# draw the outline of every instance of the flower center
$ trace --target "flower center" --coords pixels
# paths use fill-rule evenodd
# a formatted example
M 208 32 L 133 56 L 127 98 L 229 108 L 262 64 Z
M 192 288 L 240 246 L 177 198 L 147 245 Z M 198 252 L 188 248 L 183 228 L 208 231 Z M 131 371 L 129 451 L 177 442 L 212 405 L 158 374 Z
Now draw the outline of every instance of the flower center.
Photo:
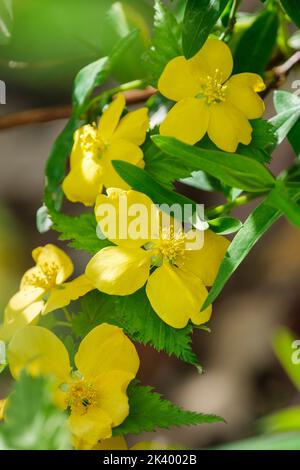
M 88 124 L 84 126 L 82 132 L 80 136 L 81 145 L 82 149 L 86 152 L 90 152 L 94 155 L 97 155 L 99 158 L 104 151 L 106 147 L 105 143 L 99 138 L 97 131 L 96 125 L 94 124 L 92 125 Z
M 56 280 L 59 269 L 58 265 L 53 262 L 51 263 L 45 262 L 35 267 L 34 272 L 28 274 L 25 279 L 25 283 L 29 285 L 42 288 L 48 290 L 56 285 Z
M 184 257 L 185 247 L 186 238 L 184 232 L 175 233 L 173 227 L 169 228 L 163 228 L 161 232 L 161 237 L 155 245 L 154 251 L 154 255 L 152 258 L 152 265 L 161 265 L 164 260 L 172 264 L 176 264 L 179 260 L 179 259 Z
M 219 70 L 217 68 L 213 76 L 208 75 L 205 79 L 201 79 L 200 86 L 200 92 L 197 96 L 197 98 L 204 98 L 207 104 L 210 105 L 210 104 L 224 102 L 226 97 L 226 93 L 227 85 L 222 83 L 222 78 Z
M 90 406 L 94 406 L 97 402 L 97 393 L 93 385 L 86 381 L 82 379 L 71 384 L 68 393 L 66 401 L 67 401 L 67 406 L 70 407 L 71 411 L 81 414 L 85 414 Z

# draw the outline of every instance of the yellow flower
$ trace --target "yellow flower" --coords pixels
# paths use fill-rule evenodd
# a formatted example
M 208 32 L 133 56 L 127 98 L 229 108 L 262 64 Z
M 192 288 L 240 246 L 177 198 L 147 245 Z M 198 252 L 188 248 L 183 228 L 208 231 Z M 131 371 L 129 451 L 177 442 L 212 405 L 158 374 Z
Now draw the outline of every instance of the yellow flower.
M 225 253 L 229 243 L 227 239 L 208 230 L 204 231 L 204 244 L 202 249 L 190 249 L 189 241 L 192 235 L 199 234 L 196 230 L 191 231 L 186 234 L 173 223 L 169 232 L 169 227 L 160 226 L 156 237 L 151 238 L 150 233 L 143 234 L 135 239 L 117 237 L 113 239 L 117 245 L 104 248 L 91 259 L 86 268 L 86 275 L 98 290 L 111 295 L 130 295 L 146 284 L 146 292 L 153 309 L 162 320 L 171 326 L 177 328 L 183 328 L 190 319 L 196 324 L 202 324 L 209 320 L 211 313 L 211 306 L 201 313 L 201 307 L 207 296 L 206 286 L 212 286 L 221 261 Z M 99 210 L 102 204 L 109 203 L 120 211 L 120 198 L 127 198 L 128 215 L 135 203 L 142 203 L 147 207 L 154 206 L 151 200 L 143 194 L 132 190 L 126 191 L 118 189 L 110 189 L 107 196 L 99 194 L 95 208 L 96 217 L 104 234 L 108 234 L 108 228 L 104 218 L 99 217 Z M 125 236 L 130 236 L 128 231 Z
M 69 411 L 70 415 L 68 419 L 74 442 L 78 448 L 87 449 L 93 448 L 99 440 L 110 438 L 112 434 L 112 428 L 121 424 L 128 415 L 129 411 L 128 397 L 126 392 L 128 385 L 136 375 L 139 367 L 139 358 L 133 343 L 128 339 L 120 328 L 104 323 L 94 328 L 81 342 L 74 359 L 77 370 L 71 374 L 71 369 L 68 353 L 64 345 L 50 330 L 37 326 L 27 326 L 17 332 L 9 344 L 7 355 L 10 369 L 14 378 L 18 378 L 22 369 L 35 376 L 43 374 L 47 375 L 51 374 L 55 380 L 55 397 L 58 403 Z
M 201 140 L 206 133 L 215 145 L 226 152 L 235 152 L 239 142 L 248 145 L 251 141 L 252 128 L 248 120 L 259 118 L 263 115 L 265 109 L 263 100 L 256 93 L 265 89 L 264 83 L 259 75 L 252 73 L 242 73 L 231 76 L 233 65 L 232 55 L 228 46 L 223 42 L 217 39 L 208 39 L 202 48 L 195 56 L 188 60 L 181 56 L 172 59 L 166 66 L 158 82 L 158 90 L 166 97 L 177 102 L 171 109 L 160 127 L 160 134 L 168 136 L 172 136 L 184 142 L 192 145 Z
M 84 274 L 69 282 L 63 282 L 73 274 L 73 264 L 69 256 L 53 244 L 48 244 L 42 247 L 39 247 L 33 250 L 32 255 L 36 265 L 24 273 L 20 285 L 20 289 L 10 300 L 5 310 L 4 317 L 4 321 L 0 328 L 0 340 L 9 341 L 18 329 L 37 320 L 40 314 L 44 315 L 50 312 L 68 305 L 72 300 L 76 300 L 92 289 L 93 287 Z
M 119 93 L 116 98 L 107 108 L 100 119 L 98 126 L 87 124 L 76 131 L 74 135 L 74 143 L 70 160 L 71 170 L 64 180 L 62 187 L 67 198 L 73 202 L 80 202 L 87 206 L 94 205 L 97 195 L 102 189 L 103 185 L 107 187 L 114 186 L 127 189 L 128 185 L 124 182 L 114 169 L 112 165 L 112 160 L 122 160 L 143 167 L 143 153 L 139 146 L 144 142 L 149 123 L 147 107 L 130 112 L 120 119 L 125 105 L 125 99 L 123 94 Z

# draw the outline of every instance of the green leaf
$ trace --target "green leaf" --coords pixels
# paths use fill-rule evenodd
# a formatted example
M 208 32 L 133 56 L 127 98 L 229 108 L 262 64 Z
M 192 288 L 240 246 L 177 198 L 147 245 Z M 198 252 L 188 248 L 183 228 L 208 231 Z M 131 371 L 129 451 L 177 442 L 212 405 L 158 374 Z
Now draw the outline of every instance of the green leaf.
M 269 433 L 280 433 L 287 432 L 300 431 L 300 406 L 291 406 L 291 407 L 283 409 L 268 416 L 260 420 L 259 424 L 260 424 L 264 432 Z
M 139 342 L 152 345 L 158 351 L 164 351 L 169 355 L 173 355 L 187 363 L 194 365 L 201 371 L 201 367 L 198 360 L 191 347 L 191 334 L 193 330 L 193 326 L 189 323 L 185 328 L 179 329 L 172 328 L 160 319 L 152 308 L 150 303 L 146 295 L 144 287 L 135 293 L 129 296 L 116 298 L 116 311 L 118 316 L 123 318 L 123 325 L 125 330 L 132 339 Z
M 295 349 L 295 342 L 297 339 L 295 335 L 290 331 L 286 328 L 280 328 L 275 334 L 272 342 L 274 351 L 283 368 L 290 379 L 298 390 L 300 391 L 300 367 L 299 360 L 300 356 L 299 353 L 300 343 Z M 295 355 L 295 360 L 292 359 Z
M 158 183 L 145 171 L 136 166 L 120 160 L 116 160 L 111 162 L 118 173 L 134 190 L 142 192 L 150 197 L 154 204 L 163 205 L 162 208 L 165 212 L 169 213 L 168 209 L 174 204 L 179 204 L 182 209 L 182 214 L 184 222 L 191 222 L 189 215 L 185 218 L 186 215 L 184 209 L 187 206 L 191 207 L 193 212 L 197 211 L 197 206 L 195 202 L 188 198 L 164 187 Z
M 300 28 L 300 17 L 299 0 L 281 0 L 281 3 L 287 13 L 293 22 Z
M 269 163 L 271 159 L 271 154 L 275 149 L 278 143 L 276 131 L 272 123 L 262 119 L 251 120 L 251 125 L 253 129 L 252 135 L 252 139 L 249 145 L 238 144 L 237 153 L 254 159 L 262 163 Z
M 276 209 L 276 208 L 280 210 L 286 217 L 291 224 L 300 229 L 300 208 L 298 204 L 292 200 L 289 194 L 282 181 L 278 181 L 275 187 L 269 194 L 265 201 L 269 205 Z
M 296 94 L 281 90 L 274 91 L 274 104 L 276 111 L 278 114 L 268 121 L 275 127 L 278 137 L 279 144 L 287 137 L 297 156 L 300 157 L 300 98 Z
M 124 329 L 127 335 L 134 341 L 144 344 L 149 344 L 159 351 L 164 351 L 169 355 L 173 355 L 188 363 L 196 366 L 200 371 L 201 367 L 196 356 L 193 352 L 191 346 L 191 335 L 193 328 L 191 324 L 182 329 L 175 329 L 169 326 L 160 319 L 153 310 L 143 288 L 137 292 L 129 296 L 110 296 L 95 290 L 82 298 L 80 302 L 80 312 L 72 316 L 72 326 L 76 335 L 83 337 L 97 325 L 106 322 L 116 325 Z
M 186 178 L 180 179 L 180 183 L 181 182 L 191 187 L 205 191 L 214 192 L 214 191 L 219 192 L 223 192 L 223 187 L 218 179 L 211 176 L 200 170 L 201 171 L 193 171 L 190 176 Z M 172 157 L 169 157 L 169 160 L 172 161 Z M 174 168 L 174 163 L 172 165 Z
M 77 116 L 81 114 L 90 98 L 95 88 L 98 87 L 104 83 L 110 74 L 112 69 L 116 63 L 123 54 L 131 45 L 136 39 L 139 33 L 139 30 L 132 30 L 129 34 L 122 38 L 120 40 L 113 49 L 110 55 L 102 58 L 86 66 L 79 71 L 75 79 L 73 94 L 73 104 L 74 110 Z
M 203 45 L 215 24 L 229 2 L 229 0 L 188 0 L 186 6 L 184 14 L 182 34 L 182 41 L 183 51 L 186 58 L 189 59 L 199 51 Z
M 108 77 L 112 68 L 125 51 L 131 44 L 135 40 L 138 33 L 135 29 L 119 41 L 112 51 L 110 55 L 90 64 L 79 71 L 75 79 L 73 93 L 73 109 L 72 116 L 63 130 L 56 140 L 51 150 L 46 166 L 46 183 L 44 199 L 45 204 L 51 211 L 60 209 L 63 198 L 63 193 L 61 189 L 61 184 L 65 175 L 66 163 L 72 148 L 73 142 L 73 135 L 76 129 L 86 122 L 86 117 L 82 115 L 86 105 L 91 96 L 93 90 L 103 84 Z
M 159 428 L 168 428 L 172 426 L 184 426 L 211 423 L 224 422 L 224 420 L 218 416 L 199 413 L 184 410 L 167 400 L 162 398 L 160 394 L 153 392 L 152 387 L 139 385 L 136 381 L 129 385 L 128 392 L 130 411 L 129 415 L 122 424 L 113 430 L 113 435 L 139 434 L 141 432 L 151 432 Z
M 217 178 L 227 185 L 237 188 L 252 192 L 261 192 L 270 189 L 274 184 L 274 178 L 267 168 L 258 162 L 248 157 L 215 150 L 208 150 L 189 145 L 179 141 L 171 137 L 157 135 L 152 137 L 155 144 L 164 152 L 170 155 L 174 158 L 174 166 L 178 160 L 184 160 L 193 166 L 194 170 L 201 170 Z
M 61 450 L 70 448 L 68 427 L 66 414 L 55 406 L 53 402 L 53 385 L 51 381 L 43 377 L 32 377 L 22 372 L 19 380 L 15 383 L 5 411 L 5 421 L 0 427 L 0 450 Z
M 79 124 L 78 120 L 73 115 L 54 143 L 47 161 L 45 173 L 46 177 L 46 184 L 44 198 L 45 204 L 49 210 L 58 210 L 62 204 L 63 194 L 60 185 L 65 175 L 66 163 L 68 157 L 71 151 L 73 143 L 73 135 Z
M 151 83 L 155 86 L 166 64 L 174 57 L 182 55 L 181 40 L 181 29 L 176 19 L 169 9 L 165 7 L 161 1 L 156 0 L 154 7 L 154 23 L 152 43 L 150 50 L 144 55 L 144 59 Z
M 4 341 L 0 340 L 0 373 L 5 369 L 7 365 L 6 354 L 6 346 Z
M 231 243 L 219 269 L 216 279 L 202 308 L 204 309 L 214 302 L 222 290 L 224 286 L 241 263 L 245 258 L 256 243 L 262 236 L 282 214 L 281 210 L 270 207 L 264 200 L 260 205 L 256 207 L 252 213 L 248 217 L 244 224 Z M 293 193 L 293 199 L 297 201 L 300 197 L 300 191 L 298 190 Z
M 53 229 L 60 233 L 59 240 L 70 240 L 69 245 L 74 248 L 94 254 L 103 248 L 112 244 L 108 239 L 100 239 L 97 235 L 97 223 L 94 214 L 83 214 L 78 217 L 74 217 L 55 212 L 51 212 L 51 216 L 53 223 Z
M 5 45 L 9 43 L 11 39 L 13 24 L 13 10 L 12 1 L 10 0 L 0 0 L 0 46 Z
M 234 73 L 249 72 L 257 73 L 263 76 L 267 65 L 271 58 L 276 42 L 278 27 L 279 24 L 277 11 L 272 10 L 267 10 L 262 12 L 248 29 L 244 32 L 236 46 L 234 57 Z
M 242 222 L 238 219 L 233 217 L 227 216 L 223 216 L 225 217 L 221 217 L 209 220 L 208 222 L 211 229 L 213 231 L 216 233 L 224 235 L 232 233 L 239 231 L 242 227 L 243 226 Z
M 286 433 L 282 434 L 267 436 L 261 436 L 255 437 L 241 441 L 225 444 L 221 446 L 215 447 L 213 450 L 275 450 L 300 450 L 300 433 Z

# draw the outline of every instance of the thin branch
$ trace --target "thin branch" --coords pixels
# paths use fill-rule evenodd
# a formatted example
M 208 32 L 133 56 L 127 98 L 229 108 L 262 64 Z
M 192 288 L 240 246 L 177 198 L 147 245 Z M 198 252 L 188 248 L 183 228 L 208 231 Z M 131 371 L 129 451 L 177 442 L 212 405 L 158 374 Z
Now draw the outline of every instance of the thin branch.
M 65 119 L 71 116 L 72 108 L 70 105 L 62 105 L 59 106 L 39 108 L 13 113 L 0 117 L 0 129 L 7 129 L 29 124 L 47 122 L 59 119 Z M 143 102 L 152 96 L 157 90 L 151 87 L 148 87 L 143 90 L 133 90 L 124 92 L 127 104 L 133 104 Z
M 300 63 L 300 51 L 297 51 L 283 63 L 280 65 L 274 67 L 271 71 L 273 75 L 272 80 L 271 80 L 262 94 L 262 97 L 264 97 L 272 90 L 277 88 L 283 84 L 291 70 L 298 64 Z

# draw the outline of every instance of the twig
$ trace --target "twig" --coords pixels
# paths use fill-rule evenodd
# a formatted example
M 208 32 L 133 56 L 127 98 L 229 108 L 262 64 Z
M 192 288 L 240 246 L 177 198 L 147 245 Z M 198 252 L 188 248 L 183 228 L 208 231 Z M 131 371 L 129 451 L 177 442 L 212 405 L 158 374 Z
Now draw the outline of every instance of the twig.
M 59 106 L 39 108 L 13 113 L 0 117 L 0 129 L 7 129 L 29 124 L 47 122 L 59 119 L 64 119 L 70 117 L 73 108 L 69 105 L 62 105 Z M 150 97 L 157 91 L 153 87 L 148 87 L 143 90 L 133 90 L 124 92 L 127 104 L 133 104 L 146 101 Z
M 272 90 L 277 88 L 284 83 L 288 75 L 295 65 L 300 64 L 300 51 L 297 51 L 283 63 L 280 65 L 274 67 L 271 71 L 273 75 L 272 80 L 271 80 L 262 94 L 262 97 L 264 97 Z

